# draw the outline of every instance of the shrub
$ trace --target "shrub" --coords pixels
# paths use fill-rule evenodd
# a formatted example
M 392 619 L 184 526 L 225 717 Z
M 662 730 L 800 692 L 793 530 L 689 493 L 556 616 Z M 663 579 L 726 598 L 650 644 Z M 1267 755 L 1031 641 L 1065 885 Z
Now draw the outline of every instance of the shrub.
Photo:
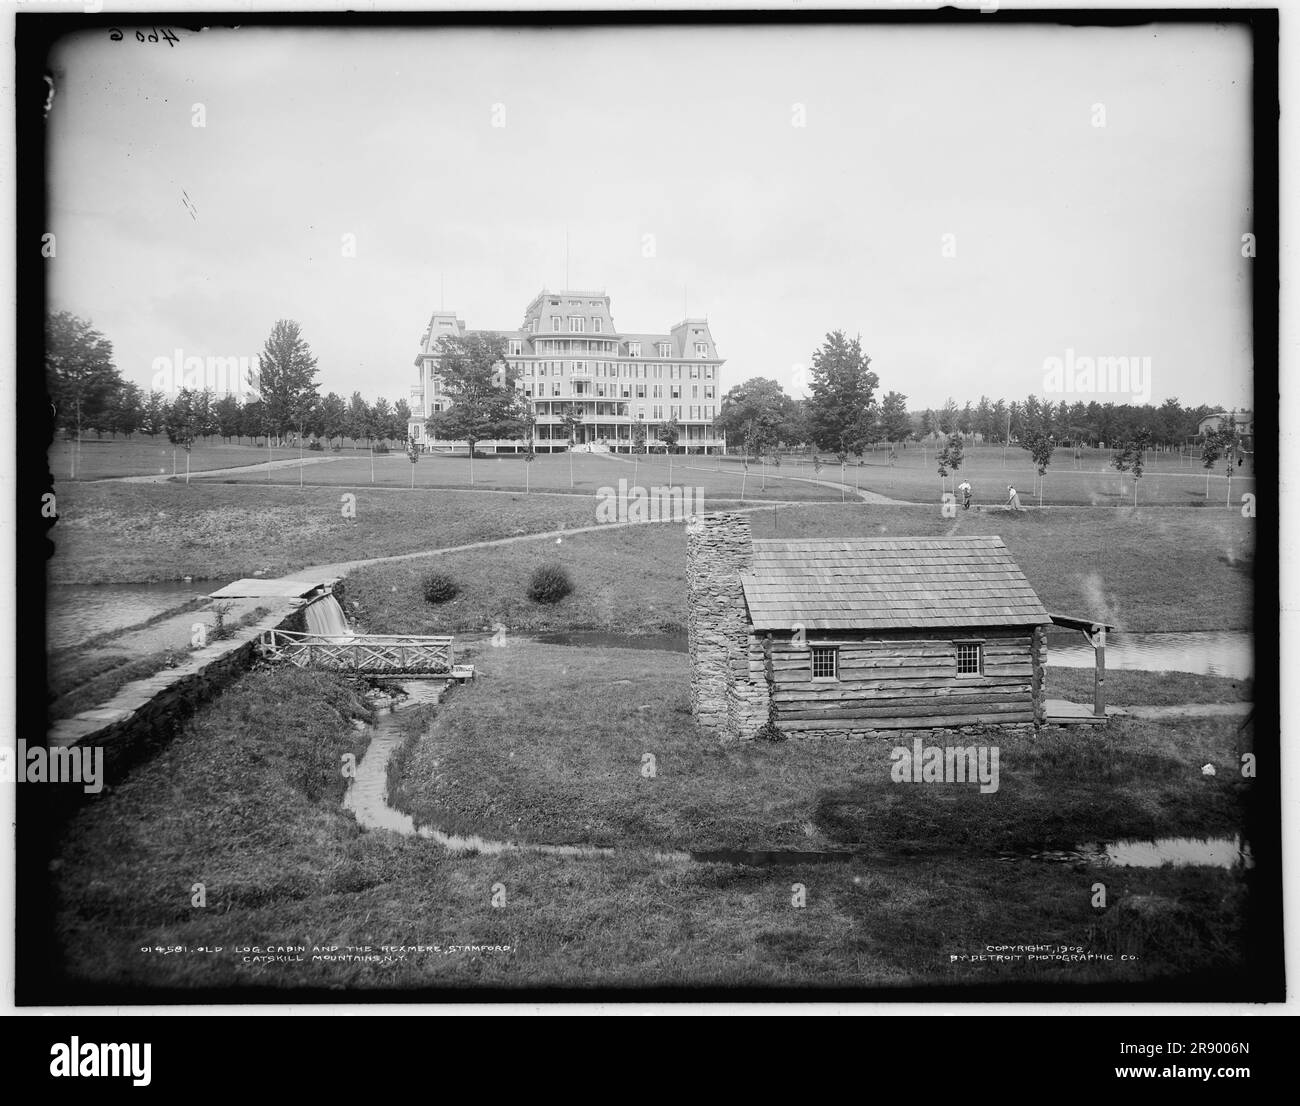
M 388 454 L 390 450 L 387 444 L 382 443 L 378 443 L 373 446 L 373 453 L 380 454 Z
M 459 594 L 460 588 L 457 582 L 451 577 L 445 574 L 435 572 L 425 576 L 422 585 L 422 590 L 426 602 L 433 604 L 443 603 L 450 600 Z
M 573 591 L 573 584 L 567 571 L 563 566 L 556 564 L 545 564 L 538 567 L 533 573 L 528 590 L 529 598 L 539 603 L 557 603 Z
M 319 440 L 315 439 L 308 444 L 307 449 L 310 451 L 323 451 L 323 445 Z

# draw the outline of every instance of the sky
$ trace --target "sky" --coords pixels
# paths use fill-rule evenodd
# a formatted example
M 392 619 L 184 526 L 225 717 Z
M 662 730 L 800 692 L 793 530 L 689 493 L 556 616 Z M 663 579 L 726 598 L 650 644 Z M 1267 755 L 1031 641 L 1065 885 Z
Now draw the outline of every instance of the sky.
M 620 331 L 666 332 L 686 315 L 707 317 L 724 366 L 723 390 L 757 375 L 806 395 L 806 366 L 831 329 L 860 335 L 881 389 L 904 392 L 912 410 L 980 397 L 1251 405 L 1250 263 L 1241 240 L 1251 229 L 1250 42 L 1239 28 L 1158 24 L 1135 28 L 802 26 L 399 29 L 177 29 L 178 44 L 110 41 L 106 30 L 69 35 L 51 58 L 56 90 L 48 118 L 50 223 L 58 251 L 47 267 L 51 307 L 87 317 L 112 343 L 122 376 L 148 388 L 159 358 L 256 356 L 277 319 L 296 319 L 319 362 L 320 391 L 406 398 L 423 329 L 442 304 L 473 328 L 515 329 L 537 291 L 567 287 L 608 292 Z M 1115 356 L 1149 360 L 1150 374 L 1114 391 L 1075 377 L 1047 387 L 1050 362 Z

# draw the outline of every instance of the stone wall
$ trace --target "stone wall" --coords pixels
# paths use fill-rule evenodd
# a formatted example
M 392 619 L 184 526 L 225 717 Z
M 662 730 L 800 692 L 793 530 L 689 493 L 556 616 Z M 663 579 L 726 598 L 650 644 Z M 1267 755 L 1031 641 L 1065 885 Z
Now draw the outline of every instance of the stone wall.
M 691 698 L 693 715 L 699 727 L 723 742 L 749 739 L 767 719 L 767 696 L 760 651 L 757 666 L 753 663 L 747 615 L 740 575 L 753 569 L 750 520 L 746 514 L 724 513 L 699 516 L 686 527 L 687 555 L 688 651 L 691 663 Z

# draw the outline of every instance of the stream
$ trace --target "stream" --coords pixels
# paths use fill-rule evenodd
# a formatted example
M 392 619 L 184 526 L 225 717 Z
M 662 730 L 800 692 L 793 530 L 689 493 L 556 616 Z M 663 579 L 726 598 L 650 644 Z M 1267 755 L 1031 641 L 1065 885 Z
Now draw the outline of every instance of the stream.
M 432 840 L 453 854 L 476 853 L 493 856 L 511 852 L 571 857 L 607 857 L 624 850 L 604 846 L 533 844 L 448 833 L 428 825 L 416 825 L 411 816 L 389 805 L 387 789 L 387 766 L 404 739 L 400 726 L 402 713 L 419 705 L 440 702 L 449 685 L 441 681 L 419 680 L 398 685 L 407 694 L 379 707 L 377 722 L 370 726 L 358 721 L 358 728 L 370 731 L 370 741 L 344 794 L 343 805 L 366 830 L 381 830 Z M 1170 838 L 1145 841 L 1126 840 L 1108 843 L 1086 843 L 1069 850 L 1003 855 L 989 859 L 1084 863 L 1114 867 L 1208 866 L 1232 869 L 1253 867 L 1250 845 L 1239 838 Z M 859 848 L 817 851 L 780 849 L 766 850 L 720 848 L 700 850 L 665 850 L 652 853 L 657 861 L 684 861 L 762 866 L 842 862 L 857 859 L 888 858 L 893 854 Z

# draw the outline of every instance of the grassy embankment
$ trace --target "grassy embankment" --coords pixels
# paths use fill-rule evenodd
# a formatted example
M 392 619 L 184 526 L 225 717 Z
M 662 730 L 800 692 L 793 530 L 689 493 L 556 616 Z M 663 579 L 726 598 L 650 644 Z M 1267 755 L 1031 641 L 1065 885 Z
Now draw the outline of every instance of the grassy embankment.
M 1242 968 L 1242 878 L 1217 870 L 1116 870 L 1105 873 L 1110 905 L 1104 912 L 1090 905 L 1097 873 L 1059 865 L 981 859 L 960 848 L 919 862 L 905 857 L 763 869 L 657 861 L 634 849 L 606 859 L 575 860 L 527 855 L 450 856 L 429 841 L 362 832 L 341 806 L 340 756 L 363 748 L 352 720 L 367 715 L 353 684 L 326 675 L 251 672 L 184 728 L 173 744 L 74 817 L 59 845 L 57 958 L 70 985 L 148 988 L 243 987 L 425 988 L 455 986 L 894 986 L 1181 981 L 1194 987 L 1232 984 Z M 408 945 L 507 945 L 511 952 L 410 953 L 396 963 L 243 962 L 242 946 L 263 945 L 359 946 Z M 788 772 L 780 758 L 798 755 L 789 744 L 715 760 L 715 776 L 728 784 L 706 798 L 761 806 L 761 796 Z M 1083 946 L 1090 951 L 1135 954 L 1135 961 L 1052 965 L 969 963 L 950 958 L 1015 941 Z M 677 786 L 683 755 L 665 746 L 658 793 Z M 222 946 L 222 953 L 141 953 L 142 946 Z M 192 906 L 193 884 L 205 884 L 206 907 Z M 638 733 L 629 770 L 635 777 L 644 736 Z M 651 721 L 656 741 L 671 739 L 672 728 Z M 792 905 L 795 883 L 805 890 L 806 906 Z M 505 892 L 505 906 L 493 907 L 494 890 Z M 592 780 L 599 794 L 614 785 Z M 736 774 L 750 782 L 737 793 Z
M 892 741 L 802 741 L 723 748 L 697 731 L 690 715 L 688 661 L 684 654 L 549 646 L 508 638 L 504 648 L 484 648 L 475 659 L 477 679 L 442 708 L 430 732 L 416 744 L 394 802 L 421 823 L 531 841 L 685 848 L 833 848 L 853 843 L 873 850 L 977 853 L 1065 847 L 1086 840 L 1238 833 L 1246 784 L 1239 771 L 1243 743 L 1236 719 L 1189 719 L 1170 724 L 1125 719 L 1105 727 L 1045 728 L 1036 736 L 969 739 L 937 734 L 934 744 L 999 744 L 1000 788 L 990 795 L 969 787 L 905 787 L 890 781 Z M 646 753 L 654 757 L 654 778 L 642 772 Z M 1202 776 L 1205 762 L 1217 764 L 1218 776 Z
M 750 514 L 755 538 L 809 536 L 836 538 L 971 535 L 1000 535 L 1050 612 L 1103 619 L 1130 631 L 1246 629 L 1252 626 L 1254 523 L 1233 513 L 1100 511 L 1066 508 L 1022 515 L 976 511 L 946 520 L 933 508 L 828 504 L 761 509 Z M 685 628 L 685 536 L 680 525 L 656 525 L 574 535 L 559 542 L 531 543 L 443 556 L 432 562 L 380 564 L 360 569 L 348 577 L 348 596 L 363 603 L 371 630 L 393 633 L 469 632 L 504 624 L 510 632 L 576 629 L 600 629 L 644 633 Z M 575 581 L 576 591 L 557 608 L 540 607 L 525 598 L 529 574 L 543 560 L 564 563 Z M 433 569 L 452 575 L 463 587 L 458 599 L 435 608 L 422 602 L 419 580 Z

